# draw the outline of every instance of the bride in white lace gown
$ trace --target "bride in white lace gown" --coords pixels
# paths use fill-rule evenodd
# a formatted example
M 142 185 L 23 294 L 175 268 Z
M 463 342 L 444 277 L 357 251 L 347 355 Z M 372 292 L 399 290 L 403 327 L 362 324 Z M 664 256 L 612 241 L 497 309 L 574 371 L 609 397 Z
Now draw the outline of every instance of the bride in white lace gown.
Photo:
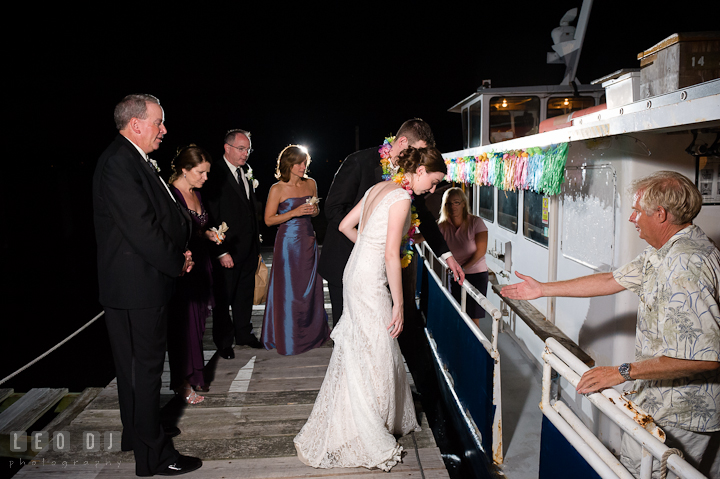
M 399 252 L 402 238 L 410 224 L 411 196 L 406 189 L 418 195 L 432 190 L 445 176 L 446 168 L 439 151 L 431 147 L 418 149 L 410 148 L 400 155 L 398 163 L 405 175 L 404 188 L 393 181 L 379 183 L 368 190 L 361 201 L 341 222 L 339 229 L 355 243 L 343 276 L 344 306 L 342 318 L 332 332 L 334 348 L 325 378 L 308 421 L 294 440 L 299 459 L 304 463 L 317 468 L 354 467 L 377 468 L 388 471 L 402 459 L 402 449 L 395 437 L 419 430 L 411 393 L 397 339 L 403 327 L 403 301 Z

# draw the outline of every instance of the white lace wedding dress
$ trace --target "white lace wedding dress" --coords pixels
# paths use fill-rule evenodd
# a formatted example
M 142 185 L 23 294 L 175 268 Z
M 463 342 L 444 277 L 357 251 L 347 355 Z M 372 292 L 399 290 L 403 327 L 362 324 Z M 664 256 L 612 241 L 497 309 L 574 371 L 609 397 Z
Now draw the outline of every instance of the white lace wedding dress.
M 334 342 L 334 348 L 325 378 L 309 419 L 294 440 L 299 459 L 304 463 L 317 468 L 356 467 L 377 468 L 388 471 L 401 460 L 402 448 L 393 435 L 404 435 L 420 429 L 416 419 L 412 396 L 397 339 L 393 339 L 387 330 L 392 318 L 392 304 L 386 273 L 384 256 L 390 206 L 398 201 L 411 199 L 409 194 L 401 188 L 392 190 L 382 197 L 364 224 L 365 202 L 372 187 L 365 195 L 363 200 L 359 234 L 343 275 L 343 293 L 344 309 L 341 319 L 330 335 Z M 409 227 L 409 215 L 402 231 Z

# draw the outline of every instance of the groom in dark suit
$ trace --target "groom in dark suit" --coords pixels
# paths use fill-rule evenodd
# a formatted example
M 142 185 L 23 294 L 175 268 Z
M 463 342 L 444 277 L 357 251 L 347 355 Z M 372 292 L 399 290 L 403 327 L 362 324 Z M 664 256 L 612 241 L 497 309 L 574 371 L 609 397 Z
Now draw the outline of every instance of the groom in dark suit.
M 256 183 L 246 162 L 252 151 L 250 133 L 244 130 L 232 130 L 225 135 L 223 161 L 216 166 L 203 189 L 207 207 L 212 221 L 219 224 L 225 222 L 228 227 L 225 239 L 220 245 L 214 245 L 214 279 L 215 307 L 213 311 L 213 339 L 220 355 L 226 359 L 234 358 L 233 339 L 237 345 L 247 345 L 254 348 L 263 348 L 253 331 L 251 320 L 254 294 L 255 278 L 260 249 L 258 216 L 259 206 L 254 192 Z M 232 306 L 232 321 L 228 312 Z
M 318 269 L 319 274 L 327 281 L 332 307 L 333 321 L 336 325 L 341 316 L 343 307 L 343 297 L 342 276 L 354 244 L 338 230 L 339 223 L 361 199 L 369 188 L 382 181 L 383 170 L 378 146 L 353 153 L 345 159 L 336 173 L 325 202 L 325 213 L 328 223 L 325 239 L 322 246 Z M 435 218 L 425 205 L 424 198 L 416 197 L 413 202 L 421 222 L 419 229 L 425 239 L 436 254 L 447 262 L 455 277 L 462 284 L 464 272 L 452 255 L 437 225 Z M 409 146 L 420 148 L 435 145 L 434 136 L 428 124 L 420 119 L 411 119 L 402 124 L 396 135 L 390 151 L 390 160 L 394 165 L 399 154 Z M 414 278 L 412 272 L 416 266 L 416 259 L 413 258 L 412 268 L 403 268 L 403 286 L 405 310 L 405 317 L 411 321 L 414 314 L 414 288 L 409 286 Z
M 156 164 L 146 156 L 157 149 L 167 131 L 164 125 L 164 113 L 157 99 L 150 95 L 128 95 L 116 106 L 114 115 L 119 134 L 99 158 L 93 178 L 94 223 L 96 235 L 100 302 L 103 306 L 117 375 L 118 396 L 123 427 L 121 449 L 134 451 L 137 476 L 184 474 L 202 466 L 200 459 L 179 454 L 161 425 L 159 404 L 162 372 L 166 347 L 167 306 L 173 293 L 175 279 L 193 268 L 191 254 L 186 248 L 191 226 L 189 218 L 176 203 L 167 186 L 158 174 Z

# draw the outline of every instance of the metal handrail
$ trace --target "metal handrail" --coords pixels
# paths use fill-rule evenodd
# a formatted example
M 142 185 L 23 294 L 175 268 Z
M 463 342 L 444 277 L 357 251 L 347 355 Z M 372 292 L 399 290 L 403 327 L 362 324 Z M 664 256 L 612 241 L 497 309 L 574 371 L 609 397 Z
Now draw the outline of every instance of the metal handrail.
M 543 413 L 602 478 L 634 479 L 631 474 L 583 423 L 562 400 L 551 401 L 552 379 L 552 369 L 576 387 L 582 376 L 590 368 L 553 338 L 547 338 L 543 359 L 542 400 L 540 406 Z M 613 388 L 609 388 L 599 392 L 587 395 L 587 399 L 601 412 L 643 446 L 643 459 L 641 463 L 640 478 L 650 478 L 652 471 L 652 458 L 662 460 L 663 456 L 670 448 L 663 444 L 664 434 L 648 414 Z M 679 455 L 671 454 L 667 460 L 668 469 L 675 473 L 679 478 L 707 479 Z
M 502 429 L 501 375 L 500 368 L 500 356 L 498 348 L 498 339 L 502 314 L 486 297 L 467 281 L 463 283 L 461 293 L 461 304 L 457 302 L 450 292 L 451 273 L 445 261 L 435 255 L 428 243 L 424 242 L 415 246 L 419 254 L 424 260 L 429 274 L 441 285 L 443 291 L 450 302 L 458 312 L 483 347 L 493 360 L 493 405 L 495 409 L 492 428 L 492 459 L 495 464 L 503 464 Z M 466 313 L 466 299 L 468 294 L 492 317 L 492 334 L 489 340 L 485 335 Z M 441 267 L 442 272 L 439 278 L 435 273 L 434 266 L 436 261 Z

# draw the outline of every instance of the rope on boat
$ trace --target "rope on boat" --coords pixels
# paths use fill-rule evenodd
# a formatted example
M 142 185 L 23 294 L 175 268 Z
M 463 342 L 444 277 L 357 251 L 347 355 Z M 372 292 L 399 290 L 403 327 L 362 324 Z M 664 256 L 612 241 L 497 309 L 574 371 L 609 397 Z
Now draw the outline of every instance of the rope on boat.
M 69 336 L 46 352 L 33 360 L 13 373 L 1 380 L 0 381 L 0 385 L 6 382 L 21 372 L 30 367 L 54 351 L 88 327 L 98 319 L 104 315 L 104 311 L 102 311 L 92 319 Z

